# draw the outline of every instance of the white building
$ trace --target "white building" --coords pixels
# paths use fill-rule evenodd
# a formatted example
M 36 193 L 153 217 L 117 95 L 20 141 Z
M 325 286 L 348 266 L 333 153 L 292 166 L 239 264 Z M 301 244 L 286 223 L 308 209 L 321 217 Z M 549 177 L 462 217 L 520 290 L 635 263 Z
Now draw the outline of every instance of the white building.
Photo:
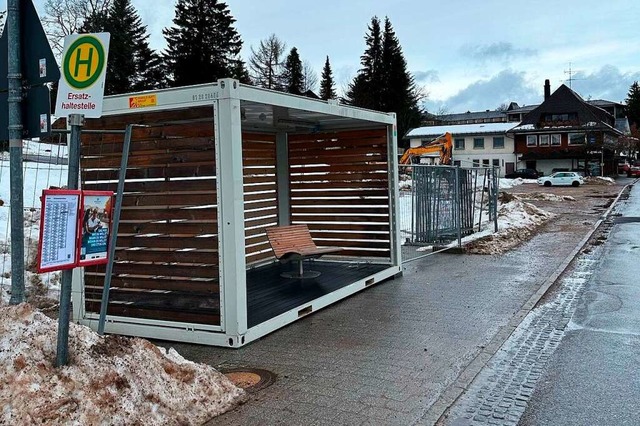
M 502 176 L 515 170 L 516 159 L 513 135 L 508 132 L 518 123 L 479 123 L 477 124 L 431 126 L 412 129 L 406 136 L 410 141 L 410 147 L 416 147 L 429 142 L 447 132 L 451 133 L 454 143 L 452 152 L 453 164 L 469 167 L 492 166 L 500 167 L 499 175 Z

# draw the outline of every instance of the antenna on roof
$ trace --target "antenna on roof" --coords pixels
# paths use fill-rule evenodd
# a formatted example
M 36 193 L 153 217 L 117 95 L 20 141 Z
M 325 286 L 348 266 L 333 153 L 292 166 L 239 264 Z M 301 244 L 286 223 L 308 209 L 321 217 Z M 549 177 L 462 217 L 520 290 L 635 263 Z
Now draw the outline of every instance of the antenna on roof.
M 572 64 L 573 63 L 569 62 L 569 70 L 565 70 L 564 73 L 569 75 L 569 76 L 568 80 L 565 80 L 565 82 L 568 81 L 570 90 L 572 87 L 572 81 L 575 80 L 581 80 L 579 79 L 573 78 L 573 75 L 578 73 L 580 71 L 573 71 L 572 68 Z

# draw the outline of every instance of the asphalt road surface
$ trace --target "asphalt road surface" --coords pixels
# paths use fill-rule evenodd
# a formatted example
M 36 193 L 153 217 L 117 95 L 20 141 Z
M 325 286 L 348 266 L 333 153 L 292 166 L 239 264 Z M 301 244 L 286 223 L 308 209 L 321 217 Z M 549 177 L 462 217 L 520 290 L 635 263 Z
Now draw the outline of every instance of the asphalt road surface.
M 567 269 L 509 337 L 437 424 L 451 426 L 484 425 L 639 425 L 640 411 L 637 404 L 640 399 L 640 375 L 636 367 L 640 359 L 640 281 L 636 278 L 640 251 L 640 187 L 630 186 L 608 213 L 600 216 L 603 221 Z M 590 188 L 582 195 L 594 200 L 604 200 L 594 188 Z M 553 256 L 554 239 L 548 237 L 547 256 Z M 588 206 L 577 202 L 574 212 Z M 633 180 L 624 179 L 618 184 L 632 184 Z M 611 206 L 612 199 L 598 207 Z
M 521 425 L 639 425 L 640 419 L 640 300 L 640 185 L 636 185 L 631 191 L 628 199 L 620 204 L 612 221 L 610 231 L 604 244 L 601 257 L 595 262 L 591 279 L 586 282 L 585 288 L 559 347 L 552 356 L 534 391 L 528 406 L 520 422 Z

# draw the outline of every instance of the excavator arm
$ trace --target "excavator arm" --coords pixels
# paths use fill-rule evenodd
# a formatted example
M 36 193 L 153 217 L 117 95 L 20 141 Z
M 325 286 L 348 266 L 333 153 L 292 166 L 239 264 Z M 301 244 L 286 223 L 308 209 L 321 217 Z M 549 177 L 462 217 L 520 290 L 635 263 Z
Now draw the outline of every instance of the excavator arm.
M 451 165 L 452 149 L 453 144 L 451 134 L 447 132 L 443 135 L 426 144 L 419 147 L 410 148 L 406 150 L 400 160 L 400 164 L 404 165 L 411 164 L 412 160 L 414 157 L 432 153 L 440 153 L 440 165 Z

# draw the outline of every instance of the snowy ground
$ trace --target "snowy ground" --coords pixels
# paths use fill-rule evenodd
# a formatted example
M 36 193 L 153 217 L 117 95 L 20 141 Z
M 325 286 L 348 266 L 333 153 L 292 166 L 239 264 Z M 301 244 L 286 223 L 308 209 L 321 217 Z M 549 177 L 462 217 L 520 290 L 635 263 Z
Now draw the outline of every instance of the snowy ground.
M 11 286 L 9 160 L 5 152 L 0 160 L 0 345 L 0 424 L 199 424 L 233 407 L 245 398 L 244 392 L 211 367 L 186 361 L 173 350 L 166 352 L 145 340 L 113 336 L 101 337 L 87 327 L 71 324 L 70 335 L 70 364 L 62 368 L 54 368 L 57 328 L 57 323 L 29 305 L 8 306 Z M 24 211 L 26 271 L 25 278 L 29 300 L 48 300 L 50 305 L 57 303 L 59 287 L 59 273 L 36 274 L 34 266 L 40 222 L 40 196 L 42 189 L 65 186 L 66 180 L 66 166 L 34 163 L 24 163 Z M 499 207 L 499 232 L 494 235 L 491 228 L 474 235 L 470 250 L 475 253 L 499 253 L 512 247 L 528 237 L 540 224 L 553 216 L 526 202 L 524 196 L 502 195 Z M 26 146 L 25 153 L 51 156 L 59 147 L 34 144 Z M 504 189 L 536 181 L 500 179 L 500 188 Z M 554 199 L 551 194 L 537 193 L 525 197 L 571 203 L 570 198 Z M 400 220 L 405 226 L 410 217 L 405 215 L 407 198 L 401 197 Z M 411 181 L 402 181 L 401 186 L 410 187 Z
M 45 424 L 50 425 L 123 425 L 127 424 L 154 425 L 182 425 L 201 424 L 234 407 L 245 399 L 245 393 L 212 367 L 187 361 L 172 349 L 166 351 L 142 339 L 113 336 L 101 337 L 86 327 L 70 323 L 69 340 L 69 365 L 62 368 L 53 367 L 56 351 L 57 322 L 27 304 L 0 307 L 0 379 L 3 384 L 0 388 L 0 424 L 13 425 Z
M 25 259 L 25 281 L 33 292 L 42 295 L 48 292 L 56 298 L 59 290 L 59 273 L 35 274 L 35 262 L 40 222 L 40 197 L 43 189 L 64 186 L 67 181 L 67 166 L 29 162 L 23 162 L 23 211 Z M 10 165 L 8 152 L 0 152 L 0 306 L 9 300 L 9 290 L 11 286 L 10 223 Z M 25 155 L 38 155 L 42 157 L 55 157 L 66 158 L 66 147 L 25 141 L 24 150 Z

